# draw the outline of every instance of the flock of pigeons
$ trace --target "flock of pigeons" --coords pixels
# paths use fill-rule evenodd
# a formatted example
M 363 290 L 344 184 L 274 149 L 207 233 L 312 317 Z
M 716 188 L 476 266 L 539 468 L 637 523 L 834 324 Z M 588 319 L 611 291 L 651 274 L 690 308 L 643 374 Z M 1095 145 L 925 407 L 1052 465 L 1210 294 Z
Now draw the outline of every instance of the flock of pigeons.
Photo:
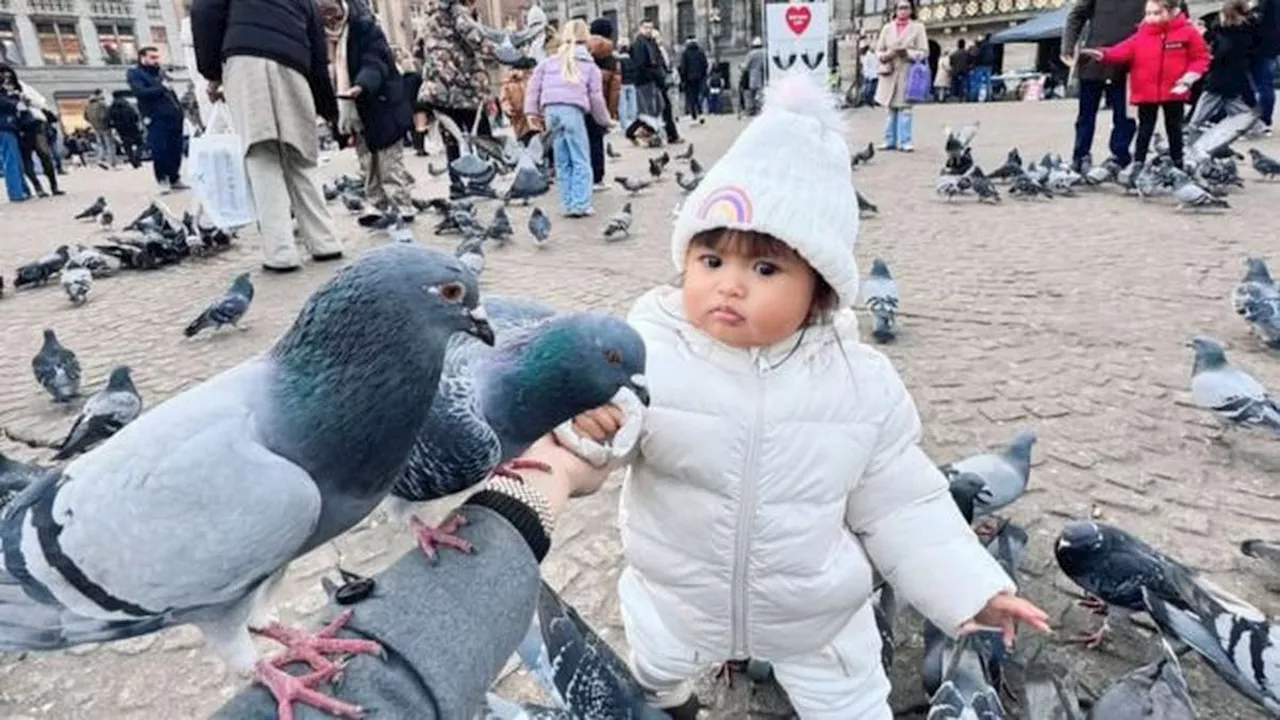
M 1049 152 L 1036 161 L 1025 161 L 1017 148 L 1010 150 L 1004 163 L 987 173 L 974 160 L 971 144 L 979 126 L 976 122 L 956 130 L 947 129 L 945 140 L 946 161 L 934 182 L 935 191 L 948 201 L 972 194 L 979 203 L 999 203 L 1003 197 L 996 183 L 1007 183 L 1009 195 L 1023 200 L 1046 199 L 1075 196 L 1083 189 L 1114 185 L 1144 201 L 1166 195 L 1173 197 L 1179 210 L 1227 209 L 1231 206 L 1226 197 L 1233 189 L 1244 187 L 1236 161 L 1246 159 L 1230 146 L 1249 130 L 1251 118 L 1247 113 L 1224 120 L 1201 134 L 1186 147 L 1184 167 L 1177 167 L 1171 158 L 1167 142 L 1157 133 L 1153 139 L 1154 158 L 1147 162 L 1135 161 L 1123 168 L 1113 157 L 1096 166 L 1086 162 L 1075 169 L 1059 155 Z M 1280 176 L 1280 162 L 1254 148 L 1249 150 L 1250 165 L 1264 180 Z

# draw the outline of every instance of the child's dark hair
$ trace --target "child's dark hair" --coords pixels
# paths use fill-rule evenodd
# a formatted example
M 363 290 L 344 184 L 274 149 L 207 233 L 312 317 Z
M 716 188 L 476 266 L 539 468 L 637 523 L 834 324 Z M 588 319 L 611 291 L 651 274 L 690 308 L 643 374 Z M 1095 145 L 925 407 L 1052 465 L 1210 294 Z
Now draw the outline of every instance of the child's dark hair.
M 762 258 L 795 257 L 804 260 L 790 245 L 768 234 L 753 231 L 718 228 L 697 233 L 690 241 L 690 247 L 702 247 L 719 253 Z M 835 309 L 838 295 L 825 278 L 810 266 L 815 281 L 814 290 L 806 325 L 821 321 Z

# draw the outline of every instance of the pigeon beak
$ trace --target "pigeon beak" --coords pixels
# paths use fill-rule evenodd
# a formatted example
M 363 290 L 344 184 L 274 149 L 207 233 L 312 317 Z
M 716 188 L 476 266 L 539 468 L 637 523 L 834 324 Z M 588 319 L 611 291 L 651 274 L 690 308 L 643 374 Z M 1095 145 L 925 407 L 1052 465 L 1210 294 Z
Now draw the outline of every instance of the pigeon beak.
M 479 305 L 469 311 L 468 315 L 471 322 L 466 332 L 490 346 L 495 344 L 495 334 L 487 318 L 487 314 L 482 305 Z
M 647 378 L 642 374 L 631 375 L 628 385 L 636 395 L 640 402 L 647 407 L 650 405 L 650 394 L 647 388 Z

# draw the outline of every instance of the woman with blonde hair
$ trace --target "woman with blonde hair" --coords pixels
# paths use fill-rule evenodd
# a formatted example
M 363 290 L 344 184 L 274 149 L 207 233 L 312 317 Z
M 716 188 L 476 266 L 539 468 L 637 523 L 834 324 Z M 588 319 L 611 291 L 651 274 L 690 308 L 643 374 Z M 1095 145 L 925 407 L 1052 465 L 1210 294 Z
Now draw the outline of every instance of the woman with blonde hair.
M 575 19 L 566 23 L 561 33 L 559 46 L 555 54 L 538 64 L 529 81 L 524 100 L 524 111 L 533 127 L 546 129 L 550 135 L 562 212 L 566 217 L 582 217 L 591 215 L 592 173 L 589 155 L 589 141 L 586 126 L 586 114 L 590 113 L 597 124 L 607 128 L 611 123 L 602 91 L 602 77 L 588 50 L 588 26 L 584 21 Z
M 1248 0 L 1226 0 L 1221 7 L 1217 24 L 1204 35 L 1210 49 L 1210 66 L 1203 83 L 1203 87 L 1188 125 L 1193 137 L 1203 130 L 1205 124 L 1221 114 L 1228 117 L 1251 110 L 1244 100 L 1250 89 L 1250 69 L 1258 44 L 1258 26 L 1250 21 Z

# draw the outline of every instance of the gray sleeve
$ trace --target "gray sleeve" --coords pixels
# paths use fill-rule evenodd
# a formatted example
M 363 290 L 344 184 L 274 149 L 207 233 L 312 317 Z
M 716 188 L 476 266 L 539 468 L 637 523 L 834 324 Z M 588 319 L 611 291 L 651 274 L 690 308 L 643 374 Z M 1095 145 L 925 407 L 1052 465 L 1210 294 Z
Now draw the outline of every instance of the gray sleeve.
M 374 639 L 384 645 L 386 660 L 363 654 L 350 660 L 336 686 L 320 688 L 336 698 L 363 706 L 369 717 L 410 717 L 427 720 L 473 717 L 484 702 L 484 694 L 529 628 L 539 591 L 539 567 L 523 536 L 499 514 L 485 507 L 461 506 L 467 522 L 457 533 L 476 547 L 472 555 L 444 549 L 433 564 L 415 548 L 377 576 L 374 596 L 352 606 L 355 615 L 340 636 Z M 227 720 L 276 719 L 276 703 L 262 686 L 253 686 L 241 691 L 212 717 Z M 297 720 L 320 720 L 330 715 L 295 703 Z M 294 664 L 288 670 L 300 675 L 306 666 Z
M 1061 43 L 1061 52 L 1068 54 L 1074 54 L 1082 32 L 1086 23 L 1094 16 L 1095 0 L 1075 0 L 1067 15 L 1064 25 Z

